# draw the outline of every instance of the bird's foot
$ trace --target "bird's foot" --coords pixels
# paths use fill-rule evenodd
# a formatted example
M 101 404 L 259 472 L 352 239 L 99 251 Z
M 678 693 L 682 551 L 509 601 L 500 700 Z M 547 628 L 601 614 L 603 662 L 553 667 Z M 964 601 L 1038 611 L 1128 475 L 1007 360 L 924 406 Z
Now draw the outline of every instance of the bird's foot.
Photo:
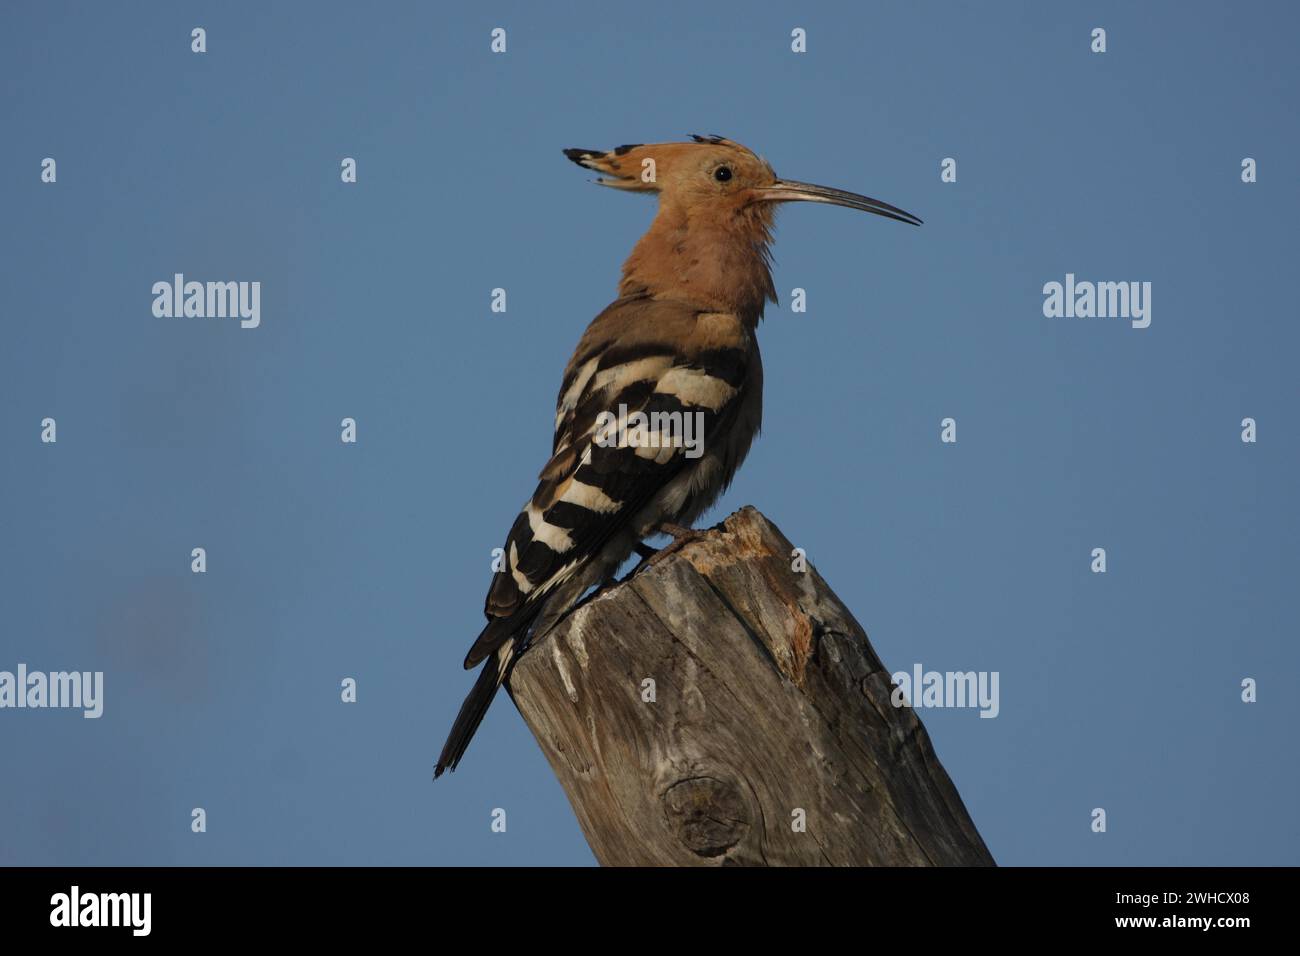
M 671 523 L 665 522 L 655 528 L 654 532 L 669 535 L 673 540 L 663 548 L 656 550 L 642 543 L 638 543 L 637 550 L 644 559 L 638 567 L 649 567 L 657 564 L 689 543 L 699 540 L 706 536 L 706 531 L 687 528 Z

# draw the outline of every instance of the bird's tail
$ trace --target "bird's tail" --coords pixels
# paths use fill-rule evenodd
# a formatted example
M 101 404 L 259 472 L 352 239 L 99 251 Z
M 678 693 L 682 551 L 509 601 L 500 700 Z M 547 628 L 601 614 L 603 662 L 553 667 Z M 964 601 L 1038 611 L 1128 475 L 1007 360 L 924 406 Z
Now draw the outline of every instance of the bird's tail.
M 515 638 L 509 638 L 498 647 L 495 654 L 486 660 L 470 692 L 463 703 L 453 725 L 434 771 L 434 778 L 439 777 L 445 769 L 455 770 L 480 724 L 498 689 L 506 678 L 515 659 Z

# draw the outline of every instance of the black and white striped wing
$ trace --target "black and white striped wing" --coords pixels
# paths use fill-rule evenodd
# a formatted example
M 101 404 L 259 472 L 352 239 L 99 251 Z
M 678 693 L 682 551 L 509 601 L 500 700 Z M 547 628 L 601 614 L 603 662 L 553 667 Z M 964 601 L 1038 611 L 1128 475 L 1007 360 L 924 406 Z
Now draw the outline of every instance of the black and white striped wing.
M 747 356 L 743 347 L 712 347 L 694 352 L 660 342 L 646 341 L 626 346 L 614 345 L 576 354 L 559 396 L 553 457 L 542 471 L 537 489 L 514 523 L 506 544 L 506 570 L 495 575 L 484 608 L 489 618 L 530 618 L 544 599 L 633 520 L 693 460 L 684 444 L 601 432 L 602 413 L 643 412 L 653 421 L 656 413 L 691 415 L 706 454 L 712 439 L 722 434 L 738 406 L 745 378 Z M 468 653 L 465 666 L 470 668 L 492 651 L 507 629 L 488 628 Z

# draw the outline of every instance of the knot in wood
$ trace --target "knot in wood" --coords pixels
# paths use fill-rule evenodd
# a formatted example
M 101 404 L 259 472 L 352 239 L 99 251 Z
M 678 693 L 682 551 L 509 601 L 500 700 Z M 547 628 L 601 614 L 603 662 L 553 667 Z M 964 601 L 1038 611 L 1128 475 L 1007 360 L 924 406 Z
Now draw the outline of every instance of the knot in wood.
M 682 844 L 701 857 L 718 857 L 739 843 L 750 827 L 748 808 L 737 786 L 731 782 L 708 776 L 700 776 L 680 780 L 665 791 L 662 799 L 668 826 Z

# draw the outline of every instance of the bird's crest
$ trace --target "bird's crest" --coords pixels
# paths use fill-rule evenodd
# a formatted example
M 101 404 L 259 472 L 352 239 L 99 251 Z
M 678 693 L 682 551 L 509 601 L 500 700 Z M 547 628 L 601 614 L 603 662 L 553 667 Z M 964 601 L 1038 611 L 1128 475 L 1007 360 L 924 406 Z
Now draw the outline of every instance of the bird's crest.
M 733 151 L 755 162 L 762 163 L 752 152 L 742 145 L 721 135 L 713 134 L 708 135 L 692 134 L 690 141 L 649 144 L 626 144 L 607 151 L 578 148 L 564 149 L 564 155 L 576 164 L 602 174 L 604 178 L 598 179 L 597 184 L 633 192 L 658 192 L 663 179 L 684 161 L 698 161 L 701 148 L 711 148 L 721 157 Z

